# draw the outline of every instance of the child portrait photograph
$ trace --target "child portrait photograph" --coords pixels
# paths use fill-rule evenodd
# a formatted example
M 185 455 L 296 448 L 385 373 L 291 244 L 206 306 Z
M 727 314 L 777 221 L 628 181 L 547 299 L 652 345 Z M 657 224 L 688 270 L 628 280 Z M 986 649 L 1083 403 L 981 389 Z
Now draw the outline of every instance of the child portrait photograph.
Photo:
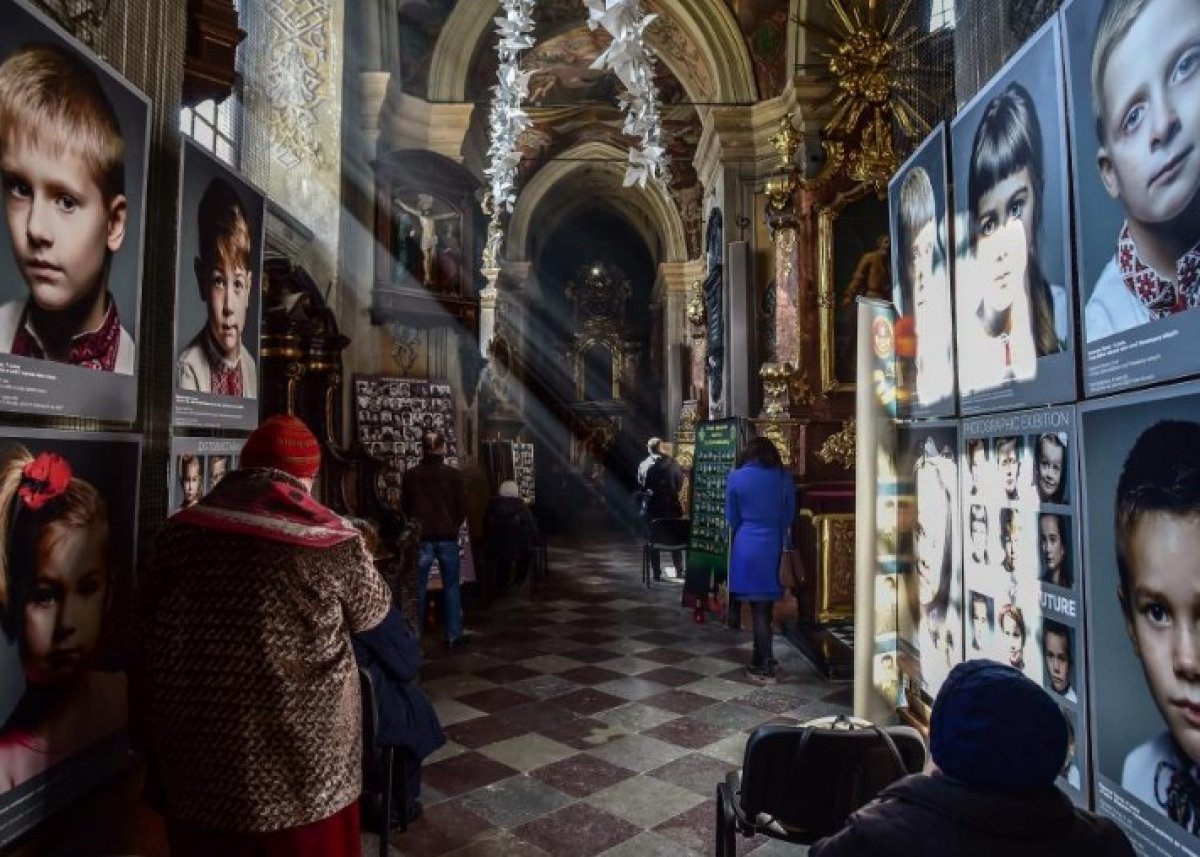
M 20 813 L 22 827 L 39 820 L 23 817 L 38 786 L 58 805 L 79 794 L 56 794 L 79 776 L 82 789 L 128 761 L 124 732 L 127 721 L 126 676 L 116 653 L 121 651 L 134 569 L 140 440 L 139 436 L 90 433 L 85 437 L 58 431 L 10 431 L 0 444 L 0 606 L 0 762 L 0 822 L 7 836 L 18 834 L 3 820 L 8 812 Z M 59 777 L 53 789 L 45 785 L 68 766 L 72 777 Z M 55 809 L 48 806 L 32 813 L 39 818 Z
M 0 0 L 0 153 L 7 240 L 0 241 L 0 353 L 11 356 L 21 372 L 13 380 L 23 389 L 15 401 L 6 395 L 0 408 L 30 413 L 51 413 L 131 422 L 136 414 L 137 341 L 140 307 L 150 105 L 148 100 L 84 47 L 23 2 Z M 39 384 L 19 384 L 22 373 L 39 373 Z
M 1072 400 L 1075 395 L 1072 280 L 1067 183 L 1066 119 L 1057 17 L 1047 22 L 955 118 L 951 128 L 956 213 L 954 221 L 955 265 L 953 277 L 960 400 L 962 414 L 1034 406 Z
M 179 259 L 177 271 L 175 424 L 219 428 L 252 428 L 258 423 L 258 355 L 265 197 L 242 178 L 195 144 L 184 142 L 181 173 Z M 241 400 L 243 407 L 230 409 L 230 400 Z
M 899 382 L 903 392 L 897 409 L 908 416 L 953 416 L 955 411 L 955 372 L 948 227 L 946 140 L 945 125 L 939 125 L 900 169 L 889 185 L 890 232 L 892 260 L 893 300 L 899 316 L 897 323 L 897 361 L 901 366 Z
M 168 493 L 168 514 L 173 514 L 196 504 L 219 484 L 224 477 L 237 468 L 244 439 L 238 438 L 216 438 L 174 437 L 171 443 L 170 469 Z
M 1068 73 L 1077 219 L 1077 246 L 1084 357 L 1084 382 L 1087 395 L 1122 390 L 1197 373 L 1200 361 L 1191 343 L 1200 330 L 1200 313 L 1190 312 L 1200 304 L 1200 16 L 1200 5 L 1188 0 L 1073 0 L 1063 10 Z
M 1133 841 L 1179 842 L 1182 848 L 1162 852 L 1184 855 L 1200 849 L 1200 795 L 1195 774 L 1200 763 L 1200 638 L 1195 632 L 1200 601 L 1200 384 L 1190 383 L 1143 393 L 1124 394 L 1080 407 L 1088 587 L 1087 661 L 1095 699 L 1107 701 L 1093 709 L 1095 762 L 1098 775 L 1097 808 L 1121 823 Z
M 918 687 L 931 704 L 951 668 L 963 658 L 962 548 L 959 509 L 958 436 L 956 424 L 933 421 L 906 427 L 898 433 L 901 491 L 915 498 L 911 556 L 901 567 L 901 598 L 900 645 L 909 649 L 919 664 Z

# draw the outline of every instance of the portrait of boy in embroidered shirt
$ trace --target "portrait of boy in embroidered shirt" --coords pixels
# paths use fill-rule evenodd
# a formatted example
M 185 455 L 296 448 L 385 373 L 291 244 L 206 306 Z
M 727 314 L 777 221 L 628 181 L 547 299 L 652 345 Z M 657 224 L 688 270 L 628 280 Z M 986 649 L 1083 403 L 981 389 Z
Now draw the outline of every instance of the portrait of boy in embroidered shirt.
M 126 375 L 135 372 L 135 343 L 123 324 L 108 283 L 114 257 L 125 244 L 130 215 L 126 189 L 125 144 L 118 115 L 94 71 L 77 55 L 55 44 L 29 44 L 11 52 L 0 67 L 0 163 L 5 201 L 5 216 L 14 260 L 29 296 L 0 305 L 0 352 Z
M 208 184 L 197 208 L 195 226 L 198 232 L 198 254 L 194 260 L 194 274 L 200 297 L 206 306 L 206 322 L 184 349 L 178 359 L 178 387 L 183 390 L 250 398 L 257 398 L 256 360 L 243 343 L 254 287 L 254 243 L 244 204 L 231 184 L 222 178 L 214 177 Z
M 1194 835 L 1200 835 L 1200 660 L 1200 639 L 1195 630 L 1200 617 L 1200 423 L 1165 419 L 1150 426 L 1137 438 L 1124 461 L 1115 493 L 1114 516 L 1119 601 L 1129 639 L 1142 668 L 1147 686 L 1165 725 L 1165 730 L 1127 752 L 1121 769 L 1121 786 L 1144 803 L 1171 818 Z
M 1125 218 L 1117 233 L 1103 236 L 1113 253 L 1096 280 L 1085 308 L 1086 341 L 1090 342 L 1200 306 L 1200 64 L 1200 6 L 1191 0 L 1107 0 L 1101 10 L 1090 57 L 1091 107 L 1095 128 L 1077 128 L 1077 135 L 1094 132 L 1094 163 L 1106 193 L 1120 205 Z
M 127 720 L 126 680 L 124 674 L 100 670 L 117 582 L 113 527 L 106 502 L 94 485 L 74 475 L 69 461 L 52 452 L 33 454 L 21 444 L 10 444 L 0 458 L 0 514 L 5 534 L 0 557 L 0 624 L 6 637 L 18 645 L 26 687 L 0 731 L 0 792 L 12 789 L 96 742 L 121 731 Z

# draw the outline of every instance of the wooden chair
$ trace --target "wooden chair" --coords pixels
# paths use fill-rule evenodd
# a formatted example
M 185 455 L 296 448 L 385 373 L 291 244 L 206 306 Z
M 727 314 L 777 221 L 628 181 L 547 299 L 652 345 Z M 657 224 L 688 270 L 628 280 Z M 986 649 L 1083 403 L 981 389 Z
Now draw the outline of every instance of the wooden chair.
M 643 545 L 642 568 L 643 584 L 650 589 L 652 576 L 652 556 L 665 551 L 686 551 L 690 536 L 690 520 L 686 518 L 659 518 L 651 521 Z M 682 574 L 684 569 L 676 569 L 677 574 Z
M 380 841 L 379 850 L 380 857 L 387 857 L 389 839 L 392 828 L 391 811 L 394 801 L 401 807 L 408 807 L 406 785 L 402 777 L 398 783 L 394 782 L 393 771 L 395 748 L 390 746 L 380 746 L 377 742 L 379 723 L 377 700 L 373 681 L 368 670 L 358 668 L 362 710 L 363 802 L 364 818 L 371 817 L 377 819 L 376 826 Z M 407 816 L 398 825 L 401 832 L 407 831 Z

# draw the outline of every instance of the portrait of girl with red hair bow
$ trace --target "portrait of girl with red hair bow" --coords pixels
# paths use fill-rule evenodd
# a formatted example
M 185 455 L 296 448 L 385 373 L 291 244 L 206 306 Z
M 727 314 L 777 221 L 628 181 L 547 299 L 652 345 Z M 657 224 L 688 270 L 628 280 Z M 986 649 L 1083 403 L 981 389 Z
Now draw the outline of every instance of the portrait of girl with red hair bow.
M 88 746 L 123 729 L 126 721 L 125 675 L 96 669 L 103 646 L 115 587 L 114 556 L 109 513 L 105 499 L 93 484 L 75 475 L 68 459 L 52 451 L 34 453 L 16 442 L 4 448 L 0 463 L 0 628 L 19 652 L 26 688 L 0 730 L 0 792 L 14 788 Z

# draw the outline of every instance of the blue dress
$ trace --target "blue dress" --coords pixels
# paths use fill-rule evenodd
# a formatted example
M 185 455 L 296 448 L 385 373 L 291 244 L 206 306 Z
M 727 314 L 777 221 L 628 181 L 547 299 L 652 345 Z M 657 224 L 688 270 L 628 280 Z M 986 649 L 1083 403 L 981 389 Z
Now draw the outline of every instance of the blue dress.
M 731 531 L 732 546 L 730 559 L 729 592 L 744 601 L 778 600 L 784 594 L 778 582 L 778 567 L 785 539 L 795 513 L 795 493 L 792 475 L 786 470 L 751 463 L 732 471 L 727 479 L 726 494 L 726 518 Z

